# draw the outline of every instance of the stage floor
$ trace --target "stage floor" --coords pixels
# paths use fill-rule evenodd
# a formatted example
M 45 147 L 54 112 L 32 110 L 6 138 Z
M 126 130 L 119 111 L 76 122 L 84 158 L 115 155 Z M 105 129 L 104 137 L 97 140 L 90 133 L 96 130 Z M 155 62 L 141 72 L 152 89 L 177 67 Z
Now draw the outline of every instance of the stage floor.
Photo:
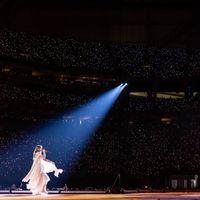
M 1 194 L 0 196 L 0 200 L 28 200 L 42 199 L 43 200 L 94 200 L 108 200 L 112 199 L 117 200 L 145 200 L 143 199 L 152 200 L 195 200 L 199 199 L 200 200 L 200 192 L 187 192 L 189 193 L 183 192 L 173 192 L 168 193 L 141 193 L 121 194 L 50 194 L 46 196 L 40 196 L 42 195 L 34 196 L 33 196 L 29 194 Z

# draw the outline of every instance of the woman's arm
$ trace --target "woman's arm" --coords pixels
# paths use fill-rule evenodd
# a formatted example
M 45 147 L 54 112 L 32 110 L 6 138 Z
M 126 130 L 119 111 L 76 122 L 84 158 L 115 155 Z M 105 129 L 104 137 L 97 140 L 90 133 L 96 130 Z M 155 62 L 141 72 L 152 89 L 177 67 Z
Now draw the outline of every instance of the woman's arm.
M 42 159 L 44 160 L 51 163 L 56 164 L 54 162 L 45 158 L 46 159 Z
M 51 163 L 55 164 L 53 161 L 46 159 L 46 152 L 44 148 L 42 152 L 43 154 L 43 160 L 44 160 Z

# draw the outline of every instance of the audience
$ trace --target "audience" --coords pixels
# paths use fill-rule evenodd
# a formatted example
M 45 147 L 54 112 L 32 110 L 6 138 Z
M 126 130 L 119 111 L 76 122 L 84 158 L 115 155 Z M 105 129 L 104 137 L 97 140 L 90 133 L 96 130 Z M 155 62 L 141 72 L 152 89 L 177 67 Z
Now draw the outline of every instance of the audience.
M 123 44 L 116 42 L 106 43 L 94 41 L 78 41 L 74 39 L 67 39 L 23 32 L 17 32 L 6 29 L 2 29 L 0 32 L 0 55 L 6 57 L 21 61 L 27 61 L 31 63 L 36 63 L 49 65 L 66 69 L 87 71 L 100 73 L 102 72 L 106 73 L 119 72 L 136 79 L 145 79 L 156 78 L 161 79 L 192 78 L 190 77 L 197 78 L 200 74 L 200 50 L 196 49 L 170 48 L 146 47 L 127 43 Z
M 119 102 L 112 108 L 113 111 L 92 137 L 86 139 L 67 132 L 65 136 L 62 131 L 69 125 L 75 129 L 79 128 L 85 130 L 98 119 L 90 118 L 82 121 L 72 116 L 65 115 L 61 118 L 57 118 L 65 111 L 74 107 L 78 107 L 92 99 L 92 95 L 70 91 L 65 94 L 57 91 L 57 86 L 52 84 L 50 90 L 48 83 L 46 89 L 17 84 L 13 81 L 5 81 L 0 84 L 0 120 L 0 143 L 1 149 L 0 166 L 1 188 L 8 185 L 19 184 L 32 163 L 32 152 L 36 144 L 43 144 L 49 151 L 48 156 L 54 160 L 59 167 L 64 169 L 64 175 L 59 180 L 62 185 L 68 181 L 72 181 L 74 177 L 79 177 L 74 183 L 78 185 L 91 184 L 90 178 L 94 177 L 93 181 L 98 182 L 106 187 L 110 186 L 119 172 L 122 177 L 135 177 L 139 182 L 147 177 L 152 177 L 150 183 L 154 184 L 154 177 L 160 177 L 176 174 L 198 173 L 200 166 L 200 156 L 199 149 L 200 141 L 199 108 L 200 100 L 198 95 L 189 98 L 175 99 L 134 97 L 130 96 L 127 103 L 126 108 L 122 109 Z M 123 44 L 115 42 L 107 44 L 100 42 L 83 42 L 72 39 L 65 39 L 2 29 L 0 33 L 0 55 L 7 58 L 60 67 L 64 69 L 73 69 L 101 73 L 124 72 L 128 77 L 144 80 L 154 78 L 170 79 L 200 77 L 200 50 L 194 49 L 143 47 L 132 44 Z M 52 129 L 49 130 L 48 135 L 42 133 L 42 129 L 33 130 L 37 127 L 59 124 L 62 120 L 59 133 Z M 11 76 L 23 79 L 35 79 L 30 75 L 22 75 L 12 72 Z M 81 177 L 88 181 L 80 182 Z M 168 120 L 162 120 L 166 115 Z M 83 149 L 82 143 L 86 144 Z M 121 114 L 125 115 L 123 119 Z M 57 183 L 52 181 L 51 184 Z

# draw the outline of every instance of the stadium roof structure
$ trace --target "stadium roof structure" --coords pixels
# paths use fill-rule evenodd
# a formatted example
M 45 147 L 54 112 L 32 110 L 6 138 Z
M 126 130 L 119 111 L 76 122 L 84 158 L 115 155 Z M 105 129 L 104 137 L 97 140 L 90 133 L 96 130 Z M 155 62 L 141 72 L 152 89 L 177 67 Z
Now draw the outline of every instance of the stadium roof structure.
M 200 16 L 198 1 L 188 0 L 73 0 L 69 1 L 59 0 L 31 0 L 27 1 L 23 0 L 5 0 L 0 3 L 0 27 L 7 27 L 13 30 L 54 35 L 69 38 L 74 38 L 79 40 L 102 41 L 108 42 L 113 41 L 128 42 L 150 46 L 154 45 L 170 47 L 199 48 L 200 46 L 200 26 L 199 22 Z

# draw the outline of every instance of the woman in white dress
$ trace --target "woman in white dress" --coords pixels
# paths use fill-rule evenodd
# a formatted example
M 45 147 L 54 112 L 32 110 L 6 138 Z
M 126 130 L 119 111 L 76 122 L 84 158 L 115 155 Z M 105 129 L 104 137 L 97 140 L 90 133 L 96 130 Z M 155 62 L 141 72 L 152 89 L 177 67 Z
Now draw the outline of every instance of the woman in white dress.
M 61 174 L 63 171 L 62 169 L 58 169 L 55 165 L 55 163 L 47 159 L 46 158 L 46 153 L 45 149 L 43 149 L 42 145 L 37 145 L 33 153 L 33 163 L 31 168 L 27 175 L 24 177 L 22 181 L 24 182 L 28 182 L 27 187 L 32 193 L 33 195 L 42 194 L 47 194 L 47 192 L 46 188 L 47 184 L 50 179 L 47 173 L 52 172 L 54 172 L 54 174 L 57 178 L 58 177 L 60 172 Z

